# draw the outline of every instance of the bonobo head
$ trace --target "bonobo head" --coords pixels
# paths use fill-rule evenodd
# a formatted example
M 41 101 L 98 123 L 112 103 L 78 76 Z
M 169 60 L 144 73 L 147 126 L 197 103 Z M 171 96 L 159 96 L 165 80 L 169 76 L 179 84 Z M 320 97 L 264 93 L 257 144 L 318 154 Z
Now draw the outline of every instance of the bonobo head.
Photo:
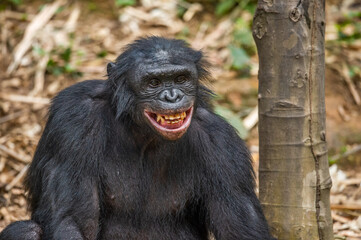
M 124 115 L 130 116 L 139 126 L 146 124 L 158 134 L 168 140 L 175 140 L 180 138 L 187 130 L 191 122 L 193 113 L 197 101 L 202 101 L 202 93 L 198 92 L 205 88 L 199 85 L 199 80 L 207 77 L 207 72 L 204 67 L 205 62 L 202 58 L 202 53 L 189 48 L 185 42 L 180 40 L 174 40 L 157 37 L 151 37 L 147 38 L 142 38 L 127 46 L 125 50 L 117 59 L 114 63 L 109 63 L 107 69 L 108 71 L 109 81 L 113 86 L 115 93 L 114 103 L 117 109 L 117 117 Z

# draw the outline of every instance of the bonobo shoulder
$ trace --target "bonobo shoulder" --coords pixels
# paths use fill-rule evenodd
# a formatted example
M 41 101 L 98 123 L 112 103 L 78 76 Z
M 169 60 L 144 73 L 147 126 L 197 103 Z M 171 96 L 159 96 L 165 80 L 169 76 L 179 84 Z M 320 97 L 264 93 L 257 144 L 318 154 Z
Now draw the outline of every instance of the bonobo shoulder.
M 92 126 L 101 125 L 103 121 L 101 116 L 110 114 L 110 110 L 108 98 L 109 94 L 107 93 L 105 81 L 99 80 L 87 80 L 89 81 L 84 81 L 71 86 L 61 91 L 53 100 L 49 112 L 49 116 L 46 128 L 52 131 L 45 131 L 44 134 L 48 136 L 54 135 L 54 137 L 62 135 L 72 135 L 72 139 L 75 136 L 80 137 L 88 132 L 87 128 L 91 128 Z
M 103 105 L 107 102 L 109 94 L 107 93 L 106 82 L 103 80 L 88 80 L 73 85 L 59 92 L 57 96 L 52 100 L 52 104 L 49 112 L 49 116 L 62 114 L 81 115 L 86 112 L 92 109 L 98 105 Z
M 111 109 L 107 100 L 106 86 L 105 81 L 99 80 L 91 80 L 78 83 L 63 90 L 53 99 L 50 109 L 47 123 L 44 130 L 42 137 L 39 143 L 37 153 L 33 160 L 41 159 L 40 155 L 50 152 L 54 154 L 73 154 L 73 156 L 86 155 L 91 152 L 92 147 L 83 147 L 87 144 L 95 144 L 96 141 L 105 141 L 104 135 L 107 134 L 105 123 L 112 115 Z M 62 160 L 67 160 L 67 157 L 63 157 Z M 101 143 L 95 146 L 102 146 Z
M 57 96 L 53 99 L 53 104 L 62 104 L 62 103 L 66 104 L 72 101 L 77 101 L 78 104 L 80 102 L 78 101 L 90 99 L 95 100 L 99 99 L 100 100 L 106 96 L 106 81 L 102 80 L 87 80 L 75 84 L 68 87 L 59 92 Z

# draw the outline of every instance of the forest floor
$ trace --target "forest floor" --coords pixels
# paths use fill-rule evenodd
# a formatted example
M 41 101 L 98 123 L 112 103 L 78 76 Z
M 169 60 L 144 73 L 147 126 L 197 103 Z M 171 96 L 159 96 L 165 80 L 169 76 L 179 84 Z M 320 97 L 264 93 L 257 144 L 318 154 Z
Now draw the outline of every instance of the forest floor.
M 246 12 L 233 11 L 224 18 L 215 18 L 206 5 L 183 3 L 182 8 L 185 12 L 181 19 L 178 15 L 179 6 L 176 1 L 141 1 L 136 7 L 114 8 L 114 1 L 91 1 L 92 5 L 85 0 L 72 5 L 72 1 L 61 0 L 55 1 L 47 6 L 46 14 L 39 14 L 39 9 L 43 2 L 39 0 L 0 12 L 0 180 L 0 230 L 12 221 L 28 218 L 22 180 L 36 147 L 46 120 L 47 110 L 51 99 L 57 92 L 74 83 L 87 79 L 104 79 L 107 62 L 114 60 L 124 46 L 140 36 L 156 35 L 186 39 L 195 49 L 203 49 L 212 65 L 213 79 L 210 86 L 220 96 L 216 101 L 219 105 L 230 109 L 244 119 L 250 116 L 257 105 L 257 56 L 252 56 L 249 61 L 252 69 L 246 77 L 234 70 L 230 69 L 232 59 L 228 46 L 233 41 L 232 28 L 235 17 L 241 14 L 243 19 L 251 20 L 253 16 Z M 331 26 L 326 32 L 326 39 L 330 42 L 326 46 L 326 91 L 327 141 L 329 145 L 329 159 L 333 164 L 330 169 L 333 182 L 331 197 L 332 216 L 334 221 L 334 231 L 338 239 L 361 239 L 361 103 L 359 97 L 361 86 L 361 58 L 358 54 L 361 50 L 361 40 L 346 44 L 332 42 L 335 34 L 334 23 L 343 17 L 336 13 L 345 6 L 335 3 L 328 6 L 327 23 Z M 257 167 L 258 157 L 258 137 L 256 121 L 251 121 L 246 140 L 252 152 Z

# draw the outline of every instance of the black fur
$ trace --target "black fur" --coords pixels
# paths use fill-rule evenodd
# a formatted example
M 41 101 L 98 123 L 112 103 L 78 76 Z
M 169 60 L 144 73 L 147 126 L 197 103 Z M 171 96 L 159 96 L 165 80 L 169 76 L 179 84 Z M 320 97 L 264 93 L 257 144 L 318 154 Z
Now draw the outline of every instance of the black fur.
M 62 91 L 53 100 L 47 123 L 25 181 L 31 213 L 31 221 L 19 222 L 9 225 L 0 235 L 0 240 L 76 239 L 99 240 L 125 239 L 174 240 L 208 239 L 210 231 L 217 240 L 232 239 L 255 240 L 267 240 L 271 238 L 260 204 L 254 192 L 254 175 L 250 156 L 246 147 L 233 128 L 220 117 L 212 112 L 209 101 L 210 91 L 199 82 L 209 77 L 201 52 L 190 49 L 183 41 L 152 37 L 138 40 L 127 47 L 115 62 L 108 65 L 108 81 L 97 80 L 85 81 L 74 85 Z M 195 96 L 193 119 L 188 130 L 180 139 L 173 141 L 166 140 L 154 132 L 145 122 L 140 103 L 147 101 L 139 92 L 131 83 L 135 68 L 140 64 L 164 61 L 156 55 L 161 49 L 171 57 L 166 62 L 180 65 L 195 64 L 197 71 L 197 80 L 187 94 Z

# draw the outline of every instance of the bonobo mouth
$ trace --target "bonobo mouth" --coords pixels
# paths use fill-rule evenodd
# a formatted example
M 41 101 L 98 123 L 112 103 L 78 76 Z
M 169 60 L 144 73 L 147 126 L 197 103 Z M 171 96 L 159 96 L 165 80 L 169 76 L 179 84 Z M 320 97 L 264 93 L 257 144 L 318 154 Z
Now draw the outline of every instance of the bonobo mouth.
M 175 140 L 181 137 L 186 131 L 190 124 L 193 111 L 193 106 L 187 110 L 182 112 L 176 112 L 168 114 L 156 113 L 149 110 L 144 111 L 145 115 L 157 132 L 161 134 L 165 138 L 171 140 Z

